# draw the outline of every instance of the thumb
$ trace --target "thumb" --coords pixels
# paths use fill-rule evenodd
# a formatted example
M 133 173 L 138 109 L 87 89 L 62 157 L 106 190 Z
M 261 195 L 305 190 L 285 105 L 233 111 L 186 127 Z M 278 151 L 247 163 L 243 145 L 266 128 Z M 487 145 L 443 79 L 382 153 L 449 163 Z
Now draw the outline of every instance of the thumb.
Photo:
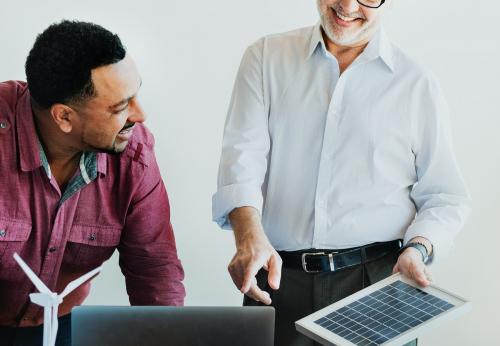
M 268 278 L 268 282 L 272 289 L 276 290 L 279 289 L 280 282 L 281 278 L 281 266 L 282 268 L 281 260 L 278 255 L 272 255 L 268 262 L 269 271 Z

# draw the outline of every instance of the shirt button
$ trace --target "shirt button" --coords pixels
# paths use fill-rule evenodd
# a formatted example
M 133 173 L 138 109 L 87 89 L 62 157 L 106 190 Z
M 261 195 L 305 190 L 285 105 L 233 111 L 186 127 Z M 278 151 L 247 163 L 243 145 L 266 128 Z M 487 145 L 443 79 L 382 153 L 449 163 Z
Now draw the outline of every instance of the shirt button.
M 5 237 L 6 235 L 6 230 L 2 229 L 0 229 L 0 237 Z
M 96 238 L 97 237 L 93 234 L 88 237 L 88 238 L 90 241 L 94 241 Z
M 57 247 L 50 247 L 49 250 L 50 253 L 52 253 L 56 251 L 57 249 Z
M 7 126 L 8 125 L 4 122 L 0 122 L 0 127 L 1 129 L 5 129 Z

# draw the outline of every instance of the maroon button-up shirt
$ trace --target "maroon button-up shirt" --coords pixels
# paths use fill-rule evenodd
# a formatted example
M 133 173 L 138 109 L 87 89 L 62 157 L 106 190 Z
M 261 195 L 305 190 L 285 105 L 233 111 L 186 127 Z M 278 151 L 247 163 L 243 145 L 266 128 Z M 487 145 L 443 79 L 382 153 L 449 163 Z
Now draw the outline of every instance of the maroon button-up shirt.
M 141 124 L 136 124 L 133 135 L 125 151 L 119 155 L 84 153 L 79 169 L 62 194 L 52 175 L 36 133 L 29 92 L 25 82 L 0 82 L 0 325 L 31 326 L 43 323 L 43 308 L 30 302 L 28 294 L 37 291 L 12 257 L 16 251 L 51 290 L 60 293 L 69 282 L 100 265 L 111 256 L 116 248 L 120 254 L 120 266 L 126 281 L 127 291 L 131 305 L 182 305 L 185 295 L 183 283 L 184 273 L 177 255 L 174 236 L 170 221 L 170 210 L 167 195 L 153 151 L 154 140 L 150 132 Z M 68 314 L 73 306 L 81 304 L 89 292 L 91 282 L 87 282 L 65 298 L 59 309 L 59 315 Z

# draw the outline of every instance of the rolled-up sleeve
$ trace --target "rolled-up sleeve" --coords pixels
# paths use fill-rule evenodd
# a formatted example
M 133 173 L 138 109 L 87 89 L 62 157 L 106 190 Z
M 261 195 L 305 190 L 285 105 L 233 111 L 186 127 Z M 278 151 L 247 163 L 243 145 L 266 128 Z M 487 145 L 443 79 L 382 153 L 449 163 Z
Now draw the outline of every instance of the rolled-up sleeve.
M 246 206 L 255 207 L 261 214 L 263 202 L 262 187 L 266 175 L 268 155 L 270 147 L 270 139 L 268 125 L 268 107 L 265 101 L 262 57 L 263 53 L 263 42 L 260 40 L 247 49 L 243 57 L 236 79 L 225 125 L 218 179 L 218 189 L 213 198 L 213 220 L 223 228 L 230 229 L 231 227 L 228 221 L 228 215 L 234 208 Z
M 170 221 L 170 208 L 167 193 L 155 160 L 145 169 L 142 182 L 134 196 L 132 203 L 126 218 L 126 222 L 118 249 L 120 253 L 119 264 L 125 277 L 127 291 L 131 305 L 167 305 L 180 306 L 184 304 L 185 290 L 182 281 L 184 277 L 184 272 L 180 261 L 177 255 L 176 245 L 173 231 Z
M 422 83 L 423 93 L 415 95 L 417 103 L 414 124 L 414 148 L 417 182 L 412 188 L 411 197 L 417 208 L 417 215 L 405 234 L 405 243 L 417 236 L 426 237 L 433 245 L 433 262 L 437 261 L 448 253 L 452 246 L 455 237 L 464 224 L 470 210 L 470 198 L 456 160 L 452 147 L 451 130 L 449 120 L 449 110 L 442 91 L 434 77 L 428 75 Z

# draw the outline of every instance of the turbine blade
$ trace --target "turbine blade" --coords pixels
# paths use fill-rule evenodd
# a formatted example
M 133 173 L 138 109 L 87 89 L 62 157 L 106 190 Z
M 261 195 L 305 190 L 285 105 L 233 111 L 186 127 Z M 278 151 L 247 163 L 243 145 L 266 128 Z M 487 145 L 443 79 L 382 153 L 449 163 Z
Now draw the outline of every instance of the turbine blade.
M 19 265 L 38 290 L 39 292 L 47 294 L 51 294 L 52 293 L 49 289 L 38 277 L 31 269 L 22 259 L 17 253 L 14 253 L 14 258 Z
M 49 307 L 44 307 L 44 314 L 43 335 L 43 346 L 50 346 L 51 330 L 51 322 L 52 324 L 51 315 L 51 308 Z
M 55 346 L 57 337 L 58 325 L 58 306 L 56 305 L 55 304 L 52 308 L 52 324 L 51 337 L 50 346 Z
M 96 275 L 101 271 L 102 267 L 103 266 L 100 266 L 89 272 L 77 279 L 71 282 L 67 285 L 63 291 L 58 297 L 63 298 L 71 292 L 82 284 L 90 279 Z

